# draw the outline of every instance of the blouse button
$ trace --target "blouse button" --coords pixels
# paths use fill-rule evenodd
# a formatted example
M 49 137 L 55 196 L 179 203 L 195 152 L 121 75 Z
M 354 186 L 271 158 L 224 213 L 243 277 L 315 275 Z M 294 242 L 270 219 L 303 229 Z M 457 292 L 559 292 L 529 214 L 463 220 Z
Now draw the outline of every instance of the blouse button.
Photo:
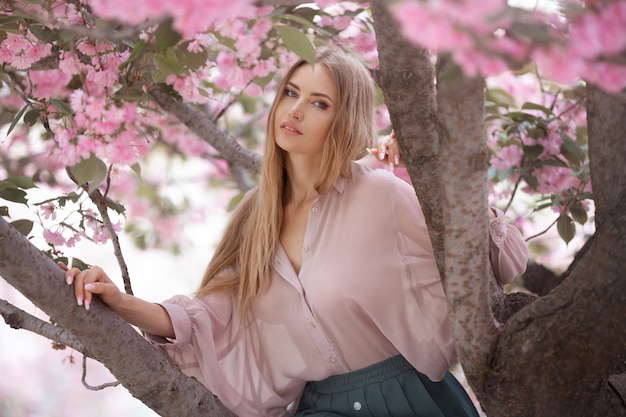
M 312 321 L 310 323 L 309 321 L 309 326 L 312 328 L 316 328 L 316 324 Z
M 491 223 L 491 227 L 495 229 L 496 227 L 497 229 L 498 225 L 496 222 L 492 222 L 494 223 Z
M 360 402 L 356 401 L 358 402 L 354 402 L 353 406 L 354 410 L 358 411 L 361 410 L 362 406 Z
M 496 242 L 500 242 L 501 240 L 501 236 L 495 236 L 494 239 Z
M 303 248 L 304 253 L 305 252 L 308 252 L 309 251 L 309 247 L 305 245 Z
M 320 209 L 316 206 L 313 206 L 312 208 L 312 212 L 317 213 L 319 210 Z
M 329 360 L 330 363 L 334 364 L 336 363 L 336 359 L 333 357 L 332 356 Z

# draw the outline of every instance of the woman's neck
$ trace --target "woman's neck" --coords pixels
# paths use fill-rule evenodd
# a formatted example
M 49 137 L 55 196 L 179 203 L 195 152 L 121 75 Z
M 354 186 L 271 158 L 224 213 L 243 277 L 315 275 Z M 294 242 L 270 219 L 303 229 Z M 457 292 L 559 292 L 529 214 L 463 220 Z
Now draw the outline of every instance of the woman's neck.
M 289 195 L 288 202 L 296 205 L 313 201 L 319 195 L 317 190 L 316 185 L 320 177 L 320 164 L 319 160 L 313 161 L 309 159 L 301 158 L 295 160 L 289 157 L 286 164 L 287 178 L 287 187 L 289 187 Z

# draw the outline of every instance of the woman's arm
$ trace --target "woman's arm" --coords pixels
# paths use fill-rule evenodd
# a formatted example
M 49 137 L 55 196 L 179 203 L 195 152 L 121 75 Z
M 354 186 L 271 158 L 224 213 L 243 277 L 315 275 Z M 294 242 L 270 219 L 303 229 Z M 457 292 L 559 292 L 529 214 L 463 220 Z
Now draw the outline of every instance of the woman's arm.
M 528 247 L 519 230 L 514 225 L 507 223 L 501 210 L 494 208 L 490 208 L 489 212 L 495 215 L 492 217 L 490 213 L 489 230 L 490 237 L 489 241 L 490 253 L 490 258 L 494 273 L 496 277 L 501 284 L 506 284 L 511 282 L 518 276 L 524 273 L 528 260 Z
M 69 269 L 63 264 L 59 265 L 65 270 L 66 281 L 68 285 L 74 284 L 76 300 L 79 305 L 84 305 L 88 310 L 94 294 L 98 295 L 101 299 L 105 303 L 126 321 L 152 334 L 173 339 L 175 335 L 171 320 L 166 310 L 158 304 L 152 303 L 122 292 L 118 288 L 101 268 L 97 266 L 81 271 L 76 268 Z

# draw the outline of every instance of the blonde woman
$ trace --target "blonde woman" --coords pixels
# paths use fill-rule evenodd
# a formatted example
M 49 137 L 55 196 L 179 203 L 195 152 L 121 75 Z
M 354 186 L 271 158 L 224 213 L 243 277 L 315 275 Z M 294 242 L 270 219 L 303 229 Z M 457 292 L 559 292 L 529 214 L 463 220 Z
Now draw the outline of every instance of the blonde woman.
M 194 297 L 179 295 L 157 305 L 120 292 L 101 268 L 67 271 L 68 284 L 74 282 L 77 301 L 88 307 L 94 293 L 129 322 L 147 331 L 149 340 L 166 351 L 184 372 L 197 378 L 228 407 L 240 417 L 273 416 L 340 416 L 365 415 L 397 417 L 477 416 L 477 412 L 462 387 L 447 370 L 457 360 L 448 322 L 447 305 L 420 205 L 411 186 L 384 170 L 373 170 L 357 163 L 376 143 L 372 81 L 360 60 L 338 49 L 320 50 L 314 65 L 299 61 L 289 70 L 280 85 L 269 115 L 260 185 L 245 197 L 231 219 Z M 528 252 L 517 228 L 506 224 L 500 211 L 490 221 L 492 265 L 499 280 L 509 282 L 524 270 Z

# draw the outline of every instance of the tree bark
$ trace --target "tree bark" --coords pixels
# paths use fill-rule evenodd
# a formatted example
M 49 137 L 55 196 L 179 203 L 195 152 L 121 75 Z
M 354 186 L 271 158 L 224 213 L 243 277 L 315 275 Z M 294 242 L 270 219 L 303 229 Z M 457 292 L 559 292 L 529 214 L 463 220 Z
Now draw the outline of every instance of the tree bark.
M 135 330 L 96 298 L 89 311 L 76 304 L 71 287 L 64 283 L 64 273 L 54 262 L 35 247 L 0 216 L 0 275 L 49 316 L 60 326 L 66 329 L 78 339 L 93 356 L 97 360 L 104 364 L 132 395 L 162 416 L 197 416 L 232 417 L 231 413 L 198 381 L 183 374 L 165 353 L 153 346 L 138 334 Z
M 451 311 L 451 324 L 459 358 L 471 387 L 483 385 L 489 357 L 497 338 L 496 322 L 490 307 L 489 278 L 493 279 L 489 258 L 487 167 L 487 150 L 484 125 L 484 81 L 480 78 L 470 78 L 464 75 L 458 66 L 445 57 L 440 57 L 437 68 L 437 94 L 440 147 L 441 175 L 444 193 L 443 210 L 444 215 L 446 291 Z M 483 393 L 479 391 L 477 395 L 479 399 Z

